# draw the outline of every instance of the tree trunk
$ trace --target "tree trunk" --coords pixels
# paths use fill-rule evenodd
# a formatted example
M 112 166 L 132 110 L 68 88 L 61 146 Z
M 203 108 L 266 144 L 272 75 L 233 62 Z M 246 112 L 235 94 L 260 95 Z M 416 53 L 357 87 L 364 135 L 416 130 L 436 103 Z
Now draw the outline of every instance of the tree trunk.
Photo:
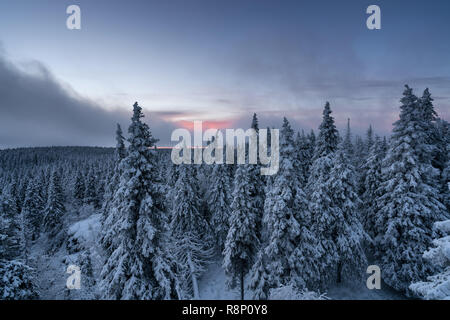
M 337 271 L 337 283 L 341 283 L 342 279 L 341 272 L 342 274 L 342 266 L 341 262 L 338 262 Z
M 241 300 L 244 300 L 244 272 L 242 267 L 241 269 L 240 275 L 240 279 L 241 295 Z
M 191 273 L 192 284 L 194 293 L 194 299 L 198 300 L 200 299 L 199 295 L 198 282 L 195 273 L 195 269 L 191 258 L 191 254 L 192 253 L 188 252 L 188 261 Z

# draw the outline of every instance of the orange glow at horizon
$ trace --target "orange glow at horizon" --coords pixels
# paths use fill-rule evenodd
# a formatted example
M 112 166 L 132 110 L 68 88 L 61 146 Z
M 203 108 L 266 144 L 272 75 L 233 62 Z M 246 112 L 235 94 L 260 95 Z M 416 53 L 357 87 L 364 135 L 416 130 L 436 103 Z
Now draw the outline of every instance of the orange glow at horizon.
M 215 129 L 221 130 L 220 129 L 232 128 L 233 121 L 229 120 L 225 120 L 221 121 L 202 121 L 202 130 Z M 188 121 L 182 120 L 180 121 L 176 121 L 175 123 L 181 127 L 186 129 L 190 131 L 194 131 L 194 121 Z

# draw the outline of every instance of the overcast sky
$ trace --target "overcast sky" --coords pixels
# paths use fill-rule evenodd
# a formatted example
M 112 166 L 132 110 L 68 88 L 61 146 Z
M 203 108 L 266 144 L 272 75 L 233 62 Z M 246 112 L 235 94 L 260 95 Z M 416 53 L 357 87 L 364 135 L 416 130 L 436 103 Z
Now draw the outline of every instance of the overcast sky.
M 187 0 L 129 1 L 1 0 L 0 5 L 0 147 L 59 145 L 114 145 L 115 122 L 121 122 L 126 132 L 132 105 L 136 100 L 143 106 L 147 121 L 163 145 L 169 145 L 171 130 L 194 120 L 208 121 L 210 126 L 248 128 L 253 112 L 258 112 L 262 125 L 279 126 L 283 116 L 287 116 L 297 129 L 316 129 L 320 123 L 321 111 L 325 101 L 329 100 L 340 129 L 350 117 L 354 132 L 362 134 L 371 123 L 378 134 L 389 134 L 392 122 L 398 117 L 399 100 L 405 83 L 409 83 L 419 96 L 427 86 L 434 97 L 436 109 L 442 118 L 449 120 L 450 114 L 450 30 L 450 1 L 379 1 L 347 0 L 343 1 Z M 66 7 L 75 3 L 81 7 L 81 30 L 67 30 L 66 25 Z M 381 30 L 367 30 L 365 9 L 371 4 L 378 4 L 381 9 Z

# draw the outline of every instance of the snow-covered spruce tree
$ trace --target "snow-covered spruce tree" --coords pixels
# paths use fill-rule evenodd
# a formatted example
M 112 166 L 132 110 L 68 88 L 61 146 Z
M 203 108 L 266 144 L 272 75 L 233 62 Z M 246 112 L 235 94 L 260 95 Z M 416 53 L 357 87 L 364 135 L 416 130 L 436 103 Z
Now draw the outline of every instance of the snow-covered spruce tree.
M 249 276 L 249 288 L 253 291 L 253 300 L 268 300 L 270 290 L 274 287 L 274 279 L 270 278 L 270 273 L 267 265 L 268 259 L 264 249 L 266 247 L 262 247 L 256 254 L 255 261 L 250 271 Z
M 7 232 L 9 228 L 10 220 L 2 213 L 4 212 L 0 212 L 0 260 L 4 260 L 7 256 L 8 242 L 8 236 Z M 2 201 L 1 196 L 0 194 L 0 202 Z
M 86 184 L 84 200 L 86 204 L 92 205 L 95 209 L 99 207 L 99 200 L 96 187 L 98 182 L 97 180 L 98 178 L 93 168 L 91 168 L 88 175 Z
M 309 153 L 311 161 L 311 165 L 312 163 L 313 156 L 312 158 L 311 155 L 314 155 L 316 146 L 316 136 L 314 132 L 314 130 L 311 130 L 309 135 L 307 135 L 309 148 Z
M 62 225 L 62 217 L 65 213 L 65 208 L 63 200 L 62 187 L 60 181 L 60 177 L 57 170 L 53 170 L 51 177 L 48 193 L 48 197 L 44 211 L 43 218 L 43 223 L 44 231 L 48 233 L 50 237 L 54 237 L 61 229 Z
M 428 178 L 428 184 L 435 186 L 440 184 L 440 175 L 443 169 L 443 164 L 439 164 L 439 159 L 441 154 L 439 146 L 440 139 L 436 124 L 437 114 L 434 109 L 430 92 L 427 87 L 424 92 L 422 97 L 417 100 L 417 107 L 421 117 L 417 124 L 417 128 L 421 133 L 421 141 L 417 144 L 416 148 L 418 152 L 419 160 L 424 163 L 434 166 L 437 170 L 431 170 L 429 175 L 425 178 Z
M 125 139 L 123 135 L 123 132 L 121 128 L 120 124 L 117 123 L 116 128 L 116 144 L 115 155 L 116 163 L 120 162 L 120 161 L 126 157 L 127 153 L 125 145 Z
M 22 259 L 27 262 L 28 258 L 29 243 L 25 240 L 29 238 L 27 233 L 30 228 L 26 228 L 27 224 L 24 218 L 24 214 L 18 214 L 15 200 L 14 202 L 11 198 L 8 192 L 0 196 L 0 300 L 32 299 L 37 298 L 37 292 L 33 280 L 32 269 L 17 260 Z
M 358 185 L 358 195 L 361 196 L 364 192 L 364 183 L 365 177 L 364 164 L 367 158 L 366 145 L 364 140 L 359 136 L 355 136 L 354 150 L 353 165 L 355 169 L 355 174 Z
M 264 179 L 261 173 L 261 165 L 259 161 L 259 128 L 258 121 L 256 113 L 254 113 L 251 124 L 251 128 L 255 130 L 257 134 L 257 164 L 249 164 L 247 170 L 248 168 L 249 181 L 251 206 L 255 208 L 256 212 L 256 225 L 257 235 L 260 240 L 261 238 L 261 232 L 265 198 L 264 187 Z
M 29 179 L 23 174 L 21 179 L 20 182 L 17 197 L 19 201 L 18 210 L 20 213 L 22 209 L 22 208 L 25 198 L 27 188 Z
M 327 184 L 331 200 L 330 207 L 331 211 L 331 215 L 327 217 L 325 229 L 319 237 L 324 241 L 329 241 L 325 247 L 335 247 L 338 260 L 336 267 L 336 278 L 338 283 L 342 282 L 349 283 L 361 281 L 364 275 L 365 268 L 367 267 L 367 260 L 363 248 L 363 244 L 369 239 L 359 219 L 357 211 L 359 207 L 359 201 L 354 173 L 354 168 L 348 155 L 347 147 L 344 142 L 338 148 L 334 155 L 333 164 Z
M 101 223 L 102 224 L 100 242 L 104 250 L 106 250 L 110 255 L 115 249 L 117 244 L 115 240 L 116 234 L 115 235 L 116 229 L 112 228 L 118 219 L 114 214 L 119 212 L 115 210 L 111 210 L 111 207 L 114 201 L 114 196 L 119 186 L 121 173 L 120 164 L 122 160 L 126 157 L 126 151 L 123 134 L 121 127 L 118 123 L 117 125 L 116 134 L 116 144 L 114 164 L 112 171 L 108 178 L 105 189 L 103 200 Z
M 112 227 L 117 223 L 118 217 L 115 215 L 120 213 L 118 211 L 113 209 L 112 207 L 114 203 L 114 196 L 117 191 L 120 181 L 120 176 L 116 171 L 110 178 L 105 193 L 104 201 L 102 209 L 101 224 L 101 228 L 100 243 L 105 251 L 106 251 L 110 254 L 114 251 L 118 244 L 117 235 L 116 233 L 118 230 Z
M 68 174 L 65 174 L 64 167 L 62 166 L 59 167 L 55 169 L 57 171 L 59 183 L 59 190 L 61 197 L 62 202 L 64 203 L 68 200 L 67 199 L 65 192 L 65 186 L 68 185 Z
M 231 210 L 230 205 L 231 207 L 232 198 L 231 196 L 232 188 L 226 164 L 215 164 L 212 173 L 211 185 L 207 194 L 208 206 L 211 213 L 212 214 L 210 224 L 213 229 L 214 236 L 217 247 L 220 251 L 223 251 L 229 227 L 229 218 Z
M 310 172 L 314 157 L 316 144 L 316 138 L 315 134 L 313 130 L 311 130 L 310 133 L 305 135 L 303 139 L 304 139 L 304 145 L 301 149 L 298 155 L 302 166 L 302 171 L 305 179 L 302 187 L 306 187 L 309 178 Z M 303 136 L 303 129 L 302 131 L 302 138 Z
M 178 178 L 179 173 L 178 172 L 178 168 L 179 166 L 170 161 L 170 164 L 168 165 L 165 182 L 167 191 L 166 196 L 166 201 L 169 212 L 171 213 L 174 202 L 175 194 L 174 196 L 175 185 Z
M 328 284 L 335 282 L 336 278 L 336 269 L 339 259 L 336 246 L 331 234 L 329 226 L 335 222 L 334 213 L 332 209 L 332 200 L 330 193 L 328 181 L 330 172 L 333 165 L 333 156 L 338 144 L 338 135 L 331 112 L 329 104 L 327 101 L 323 113 L 323 120 L 319 128 L 319 134 L 316 143 L 314 161 L 311 168 L 307 186 L 308 204 L 311 220 L 312 230 L 318 241 L 317 251 L 321 253 L 316 262 L 317 267 L 320 272 L 320 277 L 316 282 L 316 288 L 309 289 L 321 289 L 326 288 Z
M 450 160 L 450 143 L 447 144 L 448 159 L 442 174 L 441 183 L 441 193 L 443 196 L 444 205 L 446 206 L 447 210 L 447 212 L 450 212 Z
M 323 112 L 323 117 L 322 122 L 319 127 L 319 134 L 315 142 L 314 159 L 317 159 L 321 157 L 328 156 L 333 153 L 336 149 L 338 144 L 338 132 L 334 123 L 334 119 L 331 115 L 332 112 L 330 106 L 329 102 L 326 102 Z M 310 137 L 315 135 L 312 134 Z
M 32 241 L 38 238 L 40 231 L 42 222 L 44 203 L 40 193 L 40 182 L 36 179 L 32 179 L 29 183 L 27 188 L 26 195 L 22 209 L 22 215 L 26 222 L 29 227 L 29 232 L 27 235 Z
M 102 271 L 100 287 L 105 299 L 169 299 L 175 297 L 173 268 L 169 253 L 165 249 L 167 245 L 165 236 L 168 224 L 166 213 L 162 210 L 164 198 L 159 189 L 159 185 L 154 183 L 156 175 L 154 145 L 157 140 L 153 138 L 148 125 L 142 122 L 143 115 L 141 108 L 136 102 L 133 106 L 133 113 L 132 122 L 128 130 L 129 134 L 129 144 L 127 155 L 120 163 L 120 184 L 115 194 L 110 214 L 117 216 L 118 220 L 111 227 L 116 235 L 117 246 L 109 256 Z
M 432 98 L 428 88 L 426 88 L 423 93 L 422 97 L 417 101 L 419 110 L 422 114 L 423 118 L 422 119 L 423 121 L 421 125 L 425 134 L 427 135 L 429 142 L 435 142 L 436 137 L 435 136 L 436 132 L 434 127 L 434 123 L 437 119 L 437 114 L 434 108 L 433 103 L 434 99 Z
M 39 190 L 37 186 L 37 181 L 31 179 L 28 184 L 25 198 L 23 202 L 21 213 L 19 219 L 21 234 L 21 256 L 27 265 L 28 264 L 29 250 L 33 241 L 39 236 L 42 219 L 43 205 L 42 197 L 40 198 Z
M 425 299 L 442 300 L 450 300 L 450 220 L 435 223 L 435 229 L 437 229 L 437 233 L 444 235 L 443 237 L 433 240 L 433 247 L 424 253 L 423 258 L 428 261 L 438 268 L 439 271 L 433 275 L 427 278 L 427 282 L 420 282 L 410 285 L 410 290 L 417 295 Z
M 352 137 L 350 125 L 350 119 L 348 119 L 347 122 L 347 126 L 344 139 L 343 142 L 342 148 L 349 160 L 353 162 L 354 156 L 354 149 L 352 141 Z M 359 161 L 359 160 L 360 159 L 356 160 Z
M 32 240 L 30 236 L 32 232 L 32 227 L 29 222 L 26 218 L 24 214 L 24 212 L 23 212 L 19 215 L 20 235 L 19 233 L 20 245 L 20 257 L 21 261 L 25 263 L 27 266 L 29 263 L 30 249 L 32 241 Z
M 308 211 L 306 197 L 302 189 L 298 158 L 296 152 L 293 130 L 285 117 L 281 131 L 280 152 L 280 163 L 279 170 L 266 197 L 265 206 L 264 225 L 268 233 L 268 241 L 262 246 L 262 252 L 258 254 L 258 259 L 252 269 L 250 286 L 254 293 L 254 298 L 261 299 L 266 299 L 269 293 L 269 289 L 292 283 L 300 287 L 305 287 L 314 283 L 318 276 L 315 261 L 318 254 L 315 242 L 315 238 L 309 229 L 310 223 L 310 217 Z
M 239 283 L 240 287 L 241 299 L 244 299 L 244 279 L 253 264 L 258 245 L 258 236 L 257 223 L 259 212 L 259 208 L 255 208 L 251 198 L 252 187 L 249 185 L 250 181 L 249 167 L 246 163 L 245 165 L 238 165 L 235 174 L 233 194 L 233 200 L 231 204 L 231 212 L 229 220 L 229 228 L 223 253 L 224 258 L 223 265 L 227 278 L 227 285 L 231 288 L 235 288 Z
M 312 162 L 311 161 L 311 155 L 310 151 L 309 140 L 302 129 L 302 133 L 297 132 L 296 143 L 296 152 L 297 160 L 299 163 L 299 171 L 300 171 L 299 175 L 301 186 L 304 187 L 306 186 L 308 180 L 310 167 Z
M 431 245 L 432 225 L 437 220 L 441 220 L 445 215 L 444 206 L 438 201 L 439 193 L 431 182 L 436 170 L 431 166 L 431 159 L 422 153 L 431 149 L 427 145 L 427 135 L 424 129 L 423 113 L 418 105 L 417 97 L 413 94 L 411 88 L 407 87 L 403 94 L 400 117 L 395 123 L 389 149 L 383 163 L 383 181 L 380 187 L 379 196 L 377 200 L 378 211 L 375 229 L 381 231 L 375 238 L 377 249 L 376 255 L 384 275 L 384 281 L 393 288 L 405 291 L 409 294 L 408 288 L 411 283 L 424 280 L 433 268 L 423 260 L 422 253 Z
M 20 203 L 20 199 L 18 196 L 19 192 L 18 183 L 18 178 L 16 174 L 12 177 L 12 178 L 9 184 L 5 186 L 3 190 L 3 194 L 5 195 L 5 199 L 8 200 L 8 204 L 11 208 L 11 212 L 20 213 L 20 209 L 21 205 Z
M 16 260 L 8 261 L 0 260 L 0 300 L 29 300 L 38 299 L 38 292 L 34 277 L 34 270 L 28 266 Z
M 362 196 L 362 204 L 361 209 L 363 210 L 362 215 L 362 220 L 365 230 L 372 239 L 378 234 L 380 233 L 380 230 L 375 230 L 377 211 L 376 200 L 378 197 L 379 187 L 382 181 L 382 162 L 385 156 L 385 151 L 383 147 L 381 139 L 377 136 L 376 136 L 369 153 L 369 155 L 364 165 L 365 174 L 364 185 L 364 192 Z
M 207 222 L 200 209 L 200 199 L 193 175 L 195 170 L 192 165 L 182 164 L 179 167 L 179 176 L 175 185 L 174 196 L 175 194 L 174 204 L 172 209 L 170 229 L 171 233 L 171 240 L 173 243 L 173 251 L 178 263 L 180 281 L 185 295 L 184 299 L 192 297 L 199 300 L 198 281 L 212 255 L 212 240 L 209 236 L 209 227 Z
M 17 211 L 16 202 L 9 192 L 9 189 L 5 189 L 0 197 L 0 259 L 5 259 L 9 260 L 20 256 L 23 243 L 19 221 L 20 221 L 20 216 Z
M 90 249 L 82 252 L 76 256 L 75 266 L 80 267 L 81 274 L 81 278 L 80 289 L 76 290 L 72 290 L 65 288 L 65 300 L 88 300 L 99 299 L 98 291 L 97 289 L 96 282 L 92 265 L 92 254 Z
M 5 186 L 6 190 L 4 190 L 4 194 L 6 192 L 8 200 L 14 202 L 14 204 L 13 204 L 16 212 L 20 212 L 20 208 L 21 206 L 19 194 L 20 193 L 19 188 L 19 179 L 17 175 L 17 173 L 15 173 L 12 177 L 11 181 L 10 182 L 7 186 Z
M 449 166 L 450 162 L 450 124 L 446 121 L 441 119 L 437 119 L 435 128 L 436 132 L 437 144 L 436 142 L 437 150 L 436 154 L 433 158 L 433 166 L 440 171 L 440 179 L 439 183 L 442 202 L 446 207 L 448 212 L 450 213 L 450 194 L 449 190 L 450 176 L 450 170 Z
M 73 192 L 74 198 L 78 203 L 82 203 L 84 199 L 85 191 L 86 187 L 85 186 L 85 182 L 84 177 L 81 170 L 78 170 L 74 186 L 74 190 Z
M 207 191 L 209 178 L 211 174 L 211 166 L 206 164 L 203 161 L 202 164 L 193 166 L 193 170 L 194 174 L 191 178 L 191 182 L 197 189 L 197 194 L 202 195 L 206 195 Z M 199 210 L 204 219 L 209 222 L 211 219 L 212 212 L 209 211 L 209 209 L 206 196 L 199 197 L 200 202 Z M 212 230 L 208 228 L 209 236 L 213 237 Z
M 43 198 L 45 203 L 47 198 L 48 200 L 48 192 L 50 181 L 50 170 L 48 166 L 46 169 L 42 169 L 40 174 L 39 176 L 39 180 L 41 184 L 41 192 L 42 200 Z
M 102 200 L 104 199 L 106 190 L 107 181 L 107 177 L 103 177 L 103 172 L 99 172 L 99 176 L 100 175 L 98 179 L 96 191 L 98 203 L 97 207 L 100 208 L 102 208 L 103 204 Z
M 368 156 L 373 145 L 375 143 L 373 130 L 372 125 L 369 125 L 369 127 L 366 133 L 365 148 L 366 155 Z
M 358 150 L 353 159 L 353 164 L 355 168 L 355 176 L 357 184 L 357 192 L 361 199 L 363 199 L 363 197 L 366 192 L 366 178 L 371 179 L 371 177 L 368 177 L 368 169 L 367 163 L 368 159 L 371 155 L 372 148 L 375 142 L 373 132 L 372 126 L 370 125 L 367 131 L 365 140 L 358 139 L 358 148 L 363 148 L 362 150 Z M 366 227 L 366 222 L 364 219 L 365 212 L 367 211 L 367 204 L 363 201 L 360 203 L 361 207 L 359 208 L 361 220 Z M 363 145 L 360 144 L 362 141 Z

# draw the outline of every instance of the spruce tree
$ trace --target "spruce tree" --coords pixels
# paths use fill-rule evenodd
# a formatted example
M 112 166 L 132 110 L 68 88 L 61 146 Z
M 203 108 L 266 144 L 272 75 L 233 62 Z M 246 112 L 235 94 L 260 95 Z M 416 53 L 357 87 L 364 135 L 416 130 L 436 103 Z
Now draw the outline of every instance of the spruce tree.
M 213 229 L 217 247 L 221 252 L 224 248 L 229 226 L 229 218 L 231 210 L 231 205 L 232 199 L 231 194 L 232 188 L 226 164 L 215 164 L 212 173 L 212 184 L 207 195 L 208 205 L 210 211 L 212 215 L 210 224 Z
M 251 128 L 255 130 L 257 135 L 257 164 L 249 164 L 247 168 L 248 170 L 249 179 L 250 197 L 251 205 L 256 211 L 256 227 L 257 233 L 259 240 L 261 237 L 261 232 L 265 198 L 264 187 L 264 179 L 261 175 L 261 165 L 259 159 L 259 128 L 258 121 L 256 113 L 254 113 L 251 124 Z
M 20 256 L 21 252 L 21 231 L 19 221 L 20 217 L 17 211 L 16 203 L 7 190 L 5 190 L 0 197 L 0 259 L 10 260 Z
M 423 258 L 427 261 L 435 266 L 437 270 L 435 274 L 427 278 L 427 281 L 422 281 L 417 283 L 413 283 L 410 287 L 410 290 L 418 296 L 428 300 L 450 300 L 450 220 L 445 220 L 447 221 L 436 222 L 434 228 L 436 232 L 437 238 L 433 240 L 433 246 L 423 254 Z
M 375 142 L 374 139 L 374 135 L 372 125 L 370 125 L 368 129 L 366 134 L 365 149 L 366 155 L 368 156 L 372 147 Z
M 379 231 L 375 230 L 376 225 L 377 209 L 376 200 L 379 195 L 379 187 L 382 181 L 382 162 L 385 156 L 385 151 L 381 140 L 377 135 L 369 153 L 369 155 L 364 165 L 364 169 L 366 173 L 364 181 L 364 192 L 362 196 L 362 220 L 366 231 L 373 240 L 378 233 L 379 235 Z
M 211 257 L 211 241 L 208 231 L 209 227 L 207 222 L 201 211 L 201 201 L 198 193 L 198 189 L 193 180 L 194 170 L 192 165 L 181 164 L 179 170 L 179 176 L 175 185 L 174 196 L 175 194 L 174 205 L 172 209 L 170 230 L 174 249 L 174 254 L 177 259 L 181 273 L 181 281 L 184 291 L 191 297 L 199 300 L 198 280 L 205 268 Z
M 361 213 L 360 219 L 361 218 L 364 225 L 367 226 L 367 221 L 363 220 L 369 205 L 365 203 L 365 198 L 364 194 L 366 194 L 366 179 L 372 179 L 372 177 L 369 177 L 369 168 L 367 163 L 370 156 L 371 156 L 372 148 L 374 144 L 373 130 L 371 124 L 367 130 L 365 142 L 363 140 L 363 146 L 361 145 L 362 139 L 358 138 L 357 143 L 358 141 L 357 148 L 364 148 L 360 150 L 357 150 L 357 154 L 355 154 L 353 163 L 355 170 L 355 176 L 357 183 L 357 191 L 362 200 L 361 204 L 361 208 L 358 209 Z
M 143 115 L 141 108 L 136 102 L 133 106 L 133 113 L 132 122 L 128 130 L 129 134 L 129 144 L 127 155 L 120 163 L 121 174 L 119 187 L 115 194 L 110 214 L 115 215 L 118 219 L 111 228 L 115 234 L 117 246 L 107 260 L 101 274 L 102 279 L 100 285 L 106 299 L 169 299 L 174 297 L 175 291 L 175 280 L 172 261 L 166 249 L 167 245 L 166 233 L 168 225 L 167 216 L 163 209 L 164 198 L 159 189 L 159 185 L 154 183 L 156 178 L 156 158 L 154 148 L 156 141 L 153 137 L 147 124 L 142 122 Z
M 85 190 L 86 188 L 84 178 L 81 170 L 78 170 L 74 187 L 73 195 L 74 193 L 74 198 L 78 203 L 82 203 L 84 199 L 85 194 Z
M 315 152 L 316 142 L 316 137 L 314 131 L 315 130 L 311 130 L 309 135 L 307 135 L 308 142 L 309 148 L 309 153 L 310 157 L 309 158 L 311 159 L 311 163 L 312 165 L 312 161 L 313 157 L 311 157 L 312 154 L 313 156 Z
M 102 213 L 101 222 L 102 226 L 101 233 L 100 242 L 103 248 L 110 254 L 116 249 L 117 245 L 115 230 L 113 227 L 119 218 L 113 214 L 118 212 L 110 209 L 114 201 L 114 197 L 120 182 L 121 171 L 120 163 L 126 156 L 126 150 L 121 126 L 117 123 L 116 136 L 115 135 L 116 143 L 114 165 L 112 171 L 108 177 L 103 198 Z
M 343 149 L 350 161 L 353 161 L 354 157 L 354 149 L 352 141 L 352 137 L 350 125 L 350 119 L 348 119 L 347 122 L 347 127 L 343 143 Z M 359 161 L 361 159 L 358 159 L 355 161 Z
M 445 166 L 442 174 L 441 183 L 441 195 L 442 193 L 443 202 L 447 209 L 447 212 L 450 213 L 450 143 L 447 144 L 448 159 Z
M 309 211 L 311 215 L 311 220 L 312 232 L 316 235 L 318 242 L 318 251 L 320 255 L 315 262 L 321 276 L 316 283 L 316 288 L 324 288 L 335 280 L 336 268 L 339 260 L 336 245 L 332 238 L 333 234 L 329 225 L 335 223 L 334 213 L 332 209 L 332 200 L 330 193 L 328 181 L 331 170 L 333 166 L 333 155 L 337 148 L 338 140 L 338 135 L 331 112 L 329 103 L 327 101 L 323 113 L 323 120 L 319 128 L 319 134 L 316 143 L 314 161 L 311 168 L 307 186 L 308 202 Z
M 256 228 L 259 215 L 259 209 L 254 207 L 251 200 L 252 192 L 252 188 L 250 184 L 249 170 L 249 164 L 238 165 L 235 174 L 233 196 L 233 200 L 231 204 L 231 213 L 229 221 L 229 230 L 227 236 L 223 253 L 224 257 L 223 265 L 227 278 L 227 283 L 230 288 L 235 288 L 239 283 L 240 289 L 241 299 L 244 299 L 244 278 L 252 266 L 257 249 L 258 243 L 258 231 Z
M 99 207 L 99 201 L 96 188 L 98 182 L 98 178 L 95 172 L 92 167 L 87 177 L 87 179 L 84 198 L 86 204 L 92 205 L 95 209 Z
M 268 297 L 269 289 L 292 283 L 302 287 L 314 282 L 318 276 L 315 264 L 315 259 L 318 254 L 316 250 L 315 238 L 309 229 L 310 225 L 310 218 L 305 194 L 302 189 L 299 167 L 300 163 L 296 154 L 294 138 L 294 133 L 288 121 L 285 117 L 281 131 L 280 152 L 280 168 L 278 173 L 275 177 L 265 201 L 264 225 L 268 233 L 268 242 L 263 244 L 262 250 L 258 255 L 258 259 L 252 269 L 250 286 L 254 292 L 254 298 L 263 299 Z
M 424 130 L 424 115 L 411 88 L 406 85 L 401 102 L 400 119 L 395 122 L 389 149 L 383 163 L 383 181 L 380 187 L 380 195 L 377 200 L 378 211 L 376 224 L 380 234 L 376 236 L 377 256 L 384 274 L 384 280 L 389 285 L 398 290 L 404 290 L 409 293 L 408 287 L 410 283 L 424 280 L 432 270 L 431 266 L 424 262 L 422 254 L 430 245 L 432 240 L 432 226 L 435 221 L 444 217 L 444 206 L 438 201 L 439 194 L 434 185 L 430 184 L 435 173 L 430 157 L 425 154 L 430 148 L 427 141 L 427 134 Z
M 309 176 L 310 167 L 312 162 L 311 161 L 311 155 L 310 150 L 309 141 L 302 129 L 302 133 L 297 133 L 296 144 L 296 151 L 297 160 L 299 163 L 299 175 L 301 186 L 304 187 L 306 186 Z
M 40 194 L 40 188 L 39 181 L 36 179 L 30 181 L 27 188 L 26 195 L 22 209 L 22 214 L 25 221 L 29 228 L 27 236 L 30 240 L 34 240 L 38 238 L 40 232 L 42 220 L 44 202 Z
M 338 149 L 334 155 L 333 164 L 327 184 L 329 193 L 331 200 L 330 207 L 332 214 L 325 223 L 326 231 L 320 235 L 322 241 L 326 240 L 330 241 L 328 248 L 335 247 L 338 260 L 335 271 L 336 277 L 338 283 L 343 282 L 349 283 L 361 281 L 364 275 L 365 268 L 367 267 L 367 260 L 363 248 L 364 243 L 368 238 L 359 219 L 358 210 L 360 201 L 357 194 L 357 187 L 354 172 L 354 168 L 348 155 L 347 147 L 344 142 Z
M 330 115 L 332 113 L 329 102 L 326 102 L 323 112 L 323 118 L 321 123 L 319 127 L 319 134 L 315 143 L 314 159 L 317 159 L 321 157 L 327 156 L 331 154 L 336 150 L 338 143 L 338 133 L 334 122 L 334 118 Z
M 417 101 L 420 112 L 424 118 L 420 119 L 423 120 L 422 125 L 428 138 L 432 138 L 434 133 L 433 122 L 437 121 L 437 114 L 434 108 L 433 103 L 434 99 L 432 98 L 428 88 L 426 88 L 423 93 L 422 97 Z
M 364 192 L 364 182 L 366 173 L 364 168 L 364 164 L 367 158 L 366 145 L 364 140 L 359 136 L 355 136 L 354 150 L 353 165 L 355 169 L 355 175 L 357 183 L 357 192 L 360 197 Z
M 44 211 L 43 219 L 43 223 L 44 231 L 48 233 L 52 238 L 61 230 L 62 224 L 62 217 L 65 213 L 65 207 L 63 199 L 63 193 L 59 175 L 58 170 L 54 169 L 51 175 L 50 183 L 48 193 L 48 197 Z
M 120 124 L 117 123 L 116 132 L 116 150 L 115 148 L 116 161 L 119 162 L 126 157 L 127 151 L 126 153 L 125 140 Z
M 10 261 L 0 261 L 0 300 L 34 300 L 39 298 L 38 290 L 34 276 L 35 270 L 28 266 L 16 260 Z

